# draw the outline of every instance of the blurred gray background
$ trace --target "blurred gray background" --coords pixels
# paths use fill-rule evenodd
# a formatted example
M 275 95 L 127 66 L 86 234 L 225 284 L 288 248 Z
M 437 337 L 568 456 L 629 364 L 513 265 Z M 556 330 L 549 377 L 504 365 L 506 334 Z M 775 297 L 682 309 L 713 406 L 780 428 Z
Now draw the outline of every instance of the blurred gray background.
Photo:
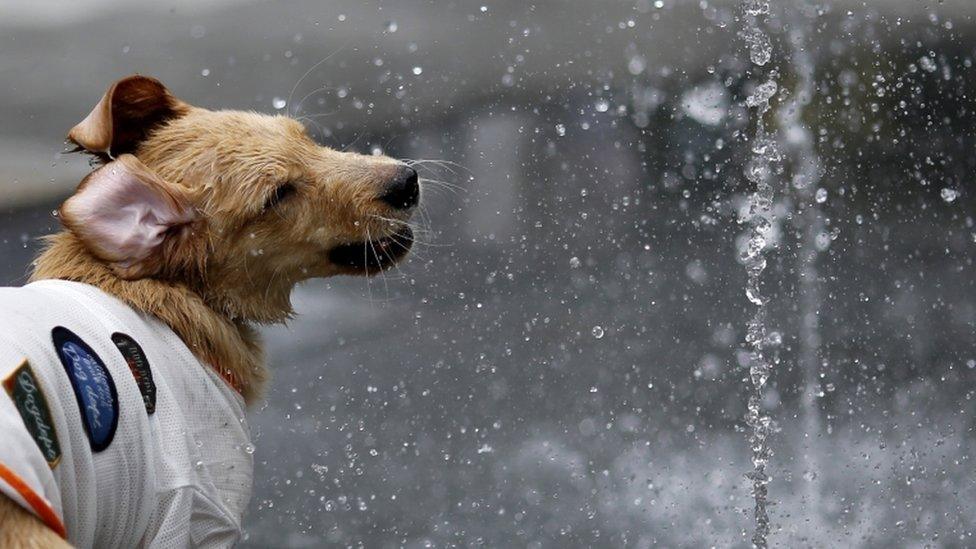
M 425 209 L 428 232 L 410 262 L 380 278 L 320 280 L 295 290 L 297 321 L 265 330 L 274 380 L 267 399 L 253 410 L 257 471 L 245 545 L 256 547 L 620 547 L 749 545 L 751 498 L 744 474 L 751 468 L 744 424 L 746 381 L 744 268 L 739 264 L 749 123 L 743 101 L 756 83 L 747 72 L 735 2 L 663 0 L 524 2 L 90 0 L 86 2 L 6 0 L 0 6 L 0 244 L 3 283 L 22 284 L 40 237 L 58 228 L 51 212 L 89 170 L 85 157 L 61 154 L 66 131 L 83 118 L 113 80 L 133 72 L 157 76 L 179 97 L 197 106 L 287 113 L 301 118 L 321 143 L 406 158 L 446 160 L 425 164 Z M 764 404 L 781 427 L 772 441 L 774 546 L 974 546 L 976 492 L 973 475 L 976 374 L 976 218 L 972 199 L 976 166 L 976 5 L 969 0 L 782 3 L 773 17 L 773 47 L 781 87 L 771 119 L 783 149 L 766 279 L 776 369 Z

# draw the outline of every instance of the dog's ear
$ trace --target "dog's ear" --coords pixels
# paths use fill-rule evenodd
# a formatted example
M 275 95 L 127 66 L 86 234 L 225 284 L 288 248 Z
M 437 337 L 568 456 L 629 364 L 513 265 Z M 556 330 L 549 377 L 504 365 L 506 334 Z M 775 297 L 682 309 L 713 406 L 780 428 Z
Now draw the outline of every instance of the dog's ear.
M 163 180 L 132 155 L 124 155 L 91 173 L 81 183 L 76 193 L 63 204 L 59 212 L 62 223 L 80 239 L 95 256 L 107 262 L 117 275 L 127 279 L 151 277 L 178 266 L 192 263 L 194 254 L 186 246 L 193 238 L 193 228 L 198 216 L 185 190 Z
M 134 75 L 122 79 L 114 83 L 84 120 L 70 130 L 68 138 L 82 149 L 105 158 L 134 152 L 150 131 L 166 121 L 184 114 L 190 109 L 189 105 L 174 97 L 160 81 L 150 77 Z

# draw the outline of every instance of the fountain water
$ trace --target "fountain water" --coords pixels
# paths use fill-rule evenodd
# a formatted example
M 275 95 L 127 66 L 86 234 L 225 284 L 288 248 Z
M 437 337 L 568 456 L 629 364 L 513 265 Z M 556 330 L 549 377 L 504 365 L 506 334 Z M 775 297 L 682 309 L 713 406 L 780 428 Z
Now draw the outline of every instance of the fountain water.
M 778 90 L 776 70 L 761 71 L 772 58 L 771 40 L 763 28 L 770 14 L 769 0 L 743 0 L 743 27 L 742 35 L 748 49 L 751 62 L 763 75 L 763 80 L 746 100 L 747 106 L 754 110 L 755 129 L 750 141 L 751 157 L 745 168 L 745 177 L 755 188 L 749 199 L 748 221 L 750 226 L 747 245 L 741 257 L 748 274 L 746 296 L 756 309 L 747 326 L 746 344 L 750 350 L 749 376 L 751 383 L 746 422 L 751 430 L 749 441 L 751 446 L 753 470 L 747 475 L 752 483 L 755 523 L 752 541 L 756 547 L 765 548 L 770 528 L 767 499 L 769 477 L 766 468 L 771 454 L 768 438 L 772 430 L 772 422 L 762 405 L 765 387 L 772 370 L 772 363 L 766 353 L 767 325 L 767 300 L 761 293 L 762 275 L 767 263 L 765 256 L 774 192 L 771 181 L 780 160 L 775 134 L 767 129 L 764 118 L 771 108 L 770 102 Z

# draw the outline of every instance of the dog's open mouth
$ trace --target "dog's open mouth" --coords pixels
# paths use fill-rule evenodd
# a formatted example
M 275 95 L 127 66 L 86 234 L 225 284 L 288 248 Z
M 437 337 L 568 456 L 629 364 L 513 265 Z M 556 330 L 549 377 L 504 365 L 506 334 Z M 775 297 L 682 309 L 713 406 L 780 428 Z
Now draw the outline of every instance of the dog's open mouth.
M 355 272 L 376 273 L 393 265 L 407 255 L 414 241 L 413 231 L 408 227 L 402 227 L 392 234 L 388 236 L 373 240 L 351 244 L 346 244 L 335 247 L 328 254 L 329 260 L 337 266 L 346 267 Z

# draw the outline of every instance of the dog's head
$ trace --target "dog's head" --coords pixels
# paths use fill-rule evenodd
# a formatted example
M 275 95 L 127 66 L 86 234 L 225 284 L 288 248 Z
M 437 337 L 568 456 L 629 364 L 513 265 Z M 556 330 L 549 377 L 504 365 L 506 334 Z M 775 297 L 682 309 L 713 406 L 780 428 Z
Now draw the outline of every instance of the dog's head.
M 59 211 L 62 221 L 93 254 L 123 279 L 153 278 L 192 285 L 212 305 L 232 317 L 258 321 L 278 320 L 290 313 L 289 294 L 295 284 L 304 279 L 342 274 L 375 274 L 399 262 L 407 254 L 414 240 L 408 222 L 421 194 L 415 170 L 385 156 L 368 156 L 336 150 L 313 143 L 300 123 L 288 117 L 237 111 L 215 111 L 194 107 L 174 97 L 157 79 L 134 75 L 113 84 L 91 113 L 68 133 L 70 140 L 106 163 L 87 177 Z

